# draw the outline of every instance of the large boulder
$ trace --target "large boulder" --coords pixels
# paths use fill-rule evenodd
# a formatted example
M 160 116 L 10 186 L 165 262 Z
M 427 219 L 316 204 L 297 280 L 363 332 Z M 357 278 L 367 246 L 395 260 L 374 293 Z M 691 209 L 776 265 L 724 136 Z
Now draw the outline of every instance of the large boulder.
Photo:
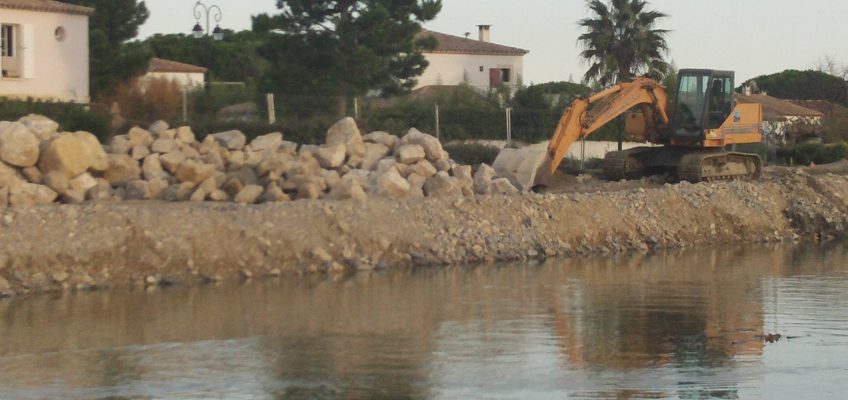
M 25 183 L 10 191 L 9 200 L 9 205 L 13 207 L 28 207 L 36 205 L 53 203 L 58 196 L 57 193 L 46 186 L 37 184 Z
M 175 138 L 178 142 L 183 143 L 190 144 L 194 143 L 196 139 L 191 127 L 187 126 L 183 126 L 178 128 L 177 127 L 175 134 Z
M 0 160 L 12 165 L 20 167 L 27 167 L 34 166 L 38 161 L 40 152 L 39 147 L 40 141 L 24 124 L 17 122 L 10 124 L 0 131 Z
M 426 157 L 429 161 L 434 162 L 448 159 L 448 155 L 443 149 L 439 139 L 427 134 L 421 132 L 414 128 L 412 128 L 401 140 L 400 145 L 415 144 L 422 146 L 424 149 Z
M 424 149 L 421 145 L 415 144 L 408 144 L 400 146 L 397 152 L 398 161 L 404 164 L 410 165 L 414 164 L 419 161 L 424 159 L 426 155 Z
M 395 148 L 395 146 L 399 139 L 397 136 L 381 131 L 376 131 L 363 136 L 363 139 L 366 143 L 381 144 L 391 149 Z
M 190 182 L 194 184 L 199 184 L 207 179 L 211 178 L 215 174 L 216 170 L 214 166 L 210 164 L 201 163 L 194 160 L 186 160 L 178 166 L 175 176 L 179 182 Z
M 346 146 L 341 144 L 322 146 L 313 152 L 314 157 L 317 159 L 322 168 L 337 168 L 343 164 L 346 156 Z
M 25 179 L 21 176 L 17 169 L 4 163 L 5 162 L 0 161 L 0 188 L 15 188 L 26 182 Z
M 334 186 L 330 192 L 326 197 L 326 199 L 333 200 L 347 200 L 351 199 L 358 200 L 367 200 L 367 195 L 358 181 L 354 179 L 344 179 Z
M 44 175 L 42 180 L 44 185 L 48 186 L 52 190 L 60 194 L 65 193 L 68 189 L 70 185 L 70 181 L 64 173 L 60 171 L 50 171 Z
M 91 174 L 86 172 L 74 178 L 69 181 L 69 191 L 73 191 L 79 193 L 84 194 L 99 184 L 98 179 L 94 178 Z
M 39 140 L 43 141 L 48 140 L 54 136 L 57 132 L 59 127 L 58 123 L 44 116 L 35 114 L 31 114 L 19 119 L 19 122 L 26 126 Z
M 385 172 L 378 176 L 375 189 L 377 194 L 388 197 L 395 198 L 402 198 L 408 196 L 410 191 L 410 185 L 408 181 L 402 177 L 396 168 L 387 168 Z
M 366 150 L 359 167 L 365 170 L 373 170 L 379 161 L 389 155 L 391 148 L 385 144 L 377 143 L 372 143 L 366 142 L 365 145 Z
M 163 120 L 159 120 L 154 122 L 154 123 L 150 125 L 148 130 L 154 135 L 158 137 L 163 133 L 161 132 L 167 131 L 170 127 L 168 123 Z
M 151 146 L 151 150 L 155 153 L 164 154 L 180 150 L 176 140 L 172 139 L 161 138 L 154 141 Z
M 153 143 L 154 139 L 153 135 L 148 131 L 142 128 L 136 126 L 136 127 L 131 128 L 127 134 L 127 140 L 129 141 L 130 147 L 139 146 L 137 145 L 149 146 Z
M 436 168 L 430 162 L 425 159 L 422 159 L 413 165 L 411 169 L 410 174 L 415 173 L 427 179 L 433 176 L 438 172 Z
M 159 156 L 159 161 L 162 167 L 166 170 L 171 173 L 175 173 L 182 162 L 186 160 L 186 156 L 181 152 L 172 152 Z M 223 166 L 223 161 L 221 163 Z
M 150 189 L 148 181 L 142 180 L 132 180 L 126 183 L 125 190 L 125 198 L 129 200 L 144 200 L 152 198 Z
M 487 164 L 483 163 L 478 168 L 473 177 L 473 188 L 476 193 L 484 195 L 489 194 L 491 181 L 493 180 L 496 174 L 495 170 Z
M 103 173 L 103 178 L 113 185 L 124 183 L 131 180 L 139 179 L 141 171 L 137 162 L 128 155 L 109 154 L 108 158 L 109 164 L 109 168 Z
M 150 155 L 150 149 L 146 146 L 139 145 L 132 148 L 130 152 L 131 157 L 136 160 L 140 160 L 143 159 L 149 155 Z
M 339 121 L 328 130 L 326 138 L 326 144 L 330 146 L 339 145 L 344 145 L 346 150 L 347 157 L 362 157 L 365 153 L 365 145 L 360 131 L 353 118 L 348 117 Z
M 489 187 L 489 192 L 493 194 L 514 194 L 519 193 L 519 190 L 511 183 L 509 179 L 505 178 L 499 178 L 491 180 Z
M 259 136 L 252 140 L 248 146 L 249 149 L 253 151 L 275 150 L 282 144 L 283 140 L 282 134 L 278 132 L 274 132 L 261 136 Z
M 462 196 L 463 193 L 460 185 L 444 171 L 441 171 L 427 180 L 423 187 L 424 193 L 428 196 Z
M 166 179 L 169 177 L 168 173 L 163 170 L 160 160 L 160 155 L 156 154 L 152 154 L 144 158 L 142 165 L 142 170 L 143 176 L 146 180 L 159 179 Z
M 133 150 L 135 146 L 131 145 L 129 141 L 125 135 L 115 135 L 111 140 L 109 144 L 109 153 L 116 154 L 126 154 Z M 147 146 L 143 145 L 138 146 L 147 149 Z
M 245 135 L 241 132 L 237 130 L 232 130 L 213 134 L 212 136 L 219 145 L 229 150 L 238 150 L 243 149 L 246 143 L 246 139 Z
M 74 176 L 87 170 L 104 171 L 109 167 L 107 154 L 95 136 L 90 133 L 81 131 L 74 133 L 65 133 L 56 137 L 45 146 L 39 165 L 43 172 L 56 170 L 64 172 L 70 176 Z

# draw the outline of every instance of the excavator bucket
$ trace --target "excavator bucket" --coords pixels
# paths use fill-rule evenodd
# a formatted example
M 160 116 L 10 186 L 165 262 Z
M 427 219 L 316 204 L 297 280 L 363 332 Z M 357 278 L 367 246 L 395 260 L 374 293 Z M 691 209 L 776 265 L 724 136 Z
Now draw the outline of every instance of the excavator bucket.
M 517 149 L 506 148 L 501 151 L 495 161 L 493 167 L 499 176 L 506 177 L 518 189 L 523 192 L 527 192 L 537 187 L 544 186 L 548 186 L 552 182 L 551 164 L 552 160 L 549 155 L 546 143 L 542 143 Z

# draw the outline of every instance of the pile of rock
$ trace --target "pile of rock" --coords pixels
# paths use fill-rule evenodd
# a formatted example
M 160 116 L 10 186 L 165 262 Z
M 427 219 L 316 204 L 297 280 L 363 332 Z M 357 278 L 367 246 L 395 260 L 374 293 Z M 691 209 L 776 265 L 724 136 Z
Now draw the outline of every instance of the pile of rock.
M 161 120 L 146 129 L 135 127 L 125 134 L 114 136 L 105 149 L 92 134 L 85 132 L 60 132 L 58 124 L 42 116 L 31 115 L 14 122 L 0 122 L 0 206 L 26 206 L 56 202 L 75 203 L 86 201 L 144 200 L 189 201 L 232 201 L 245 204 L 286 201 L 297 199 L 365 199 L 369 196 L 400 198 L 428 196 L 473 196 L 477 194 L 496 194 L 517 193 L 516 189 L 506 178 L 497 178 L 493 169 L 483 164 L 472 176 L 472 167 L 453 163 L 437 138 L 412 129 L 402 138 L 384 132 L 374 132 L 363 136 L 352 118 L 343 119 L 329 129 L 324 146 L 301 145 L 283 140 L 281 133 L 271 133 L 248 141 L 240 131 L 228 131 L 210 135 L 198 142 L 190 127 L 171 128 Z

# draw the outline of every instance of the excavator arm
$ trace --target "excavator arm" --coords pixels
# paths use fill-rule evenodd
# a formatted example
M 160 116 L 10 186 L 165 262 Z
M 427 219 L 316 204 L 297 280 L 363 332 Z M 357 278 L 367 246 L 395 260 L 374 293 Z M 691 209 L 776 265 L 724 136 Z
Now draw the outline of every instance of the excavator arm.
M 633 81 L 621 83 L 603 90 L 585 99 L 575 100 L 563 114 L 558 124 L 553 137 L 548 146 L 549 167 L 550 173 L 554 174 L 572 144 L 582 137 L 587 137 L 637 105 L 645 115 L 645 121 L 649 124 L 653 124 L 652 112 L 658 115 L 660 123 L 666 125 L 670 122 L 666 111 L 667 95 L 665 91 L 656 81 L 646 78 L 637 78 Z
M 650 130 L 656 131 L 655 122 L 665 126 L 670 122 L 666 111 L 667 103 L 667 94 L 657 81 L 640 77 L 628 82 L 623 82 L 600 91 L 584 99 L 577 99 L 564 111 L 546 151 L 534 146 L 521 149 L 506 149 L 500 153 L 493 166 L 502 176 L 506 176 L 519 190 L 526 191 L 539 184 L 544 184 L 556 171 L 572 144 L 582 137 L 586 137 L 638 105 Z

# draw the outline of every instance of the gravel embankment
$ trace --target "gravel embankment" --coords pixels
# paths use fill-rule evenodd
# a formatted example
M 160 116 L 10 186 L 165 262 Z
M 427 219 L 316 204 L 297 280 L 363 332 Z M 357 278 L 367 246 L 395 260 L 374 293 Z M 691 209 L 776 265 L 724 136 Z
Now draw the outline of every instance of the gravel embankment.
M 559 256 L 572 256 L 720 244 L 812 240 L 843 236 L 848 218 L 848 177 L 829 174 L 811 175 L 799 169 L 773 171 L 764 181 L 669 185 L 602 192 L 429 198 L 332 201 L 320 200 L 252 205 L 227 203 L 107 202 L 0 209 L 0 292 L 5 295 L 61 289 L 83 289 L 109 286 L 204 282 L 314 273 L 342 273 L 380 268 L 473 263 Z

